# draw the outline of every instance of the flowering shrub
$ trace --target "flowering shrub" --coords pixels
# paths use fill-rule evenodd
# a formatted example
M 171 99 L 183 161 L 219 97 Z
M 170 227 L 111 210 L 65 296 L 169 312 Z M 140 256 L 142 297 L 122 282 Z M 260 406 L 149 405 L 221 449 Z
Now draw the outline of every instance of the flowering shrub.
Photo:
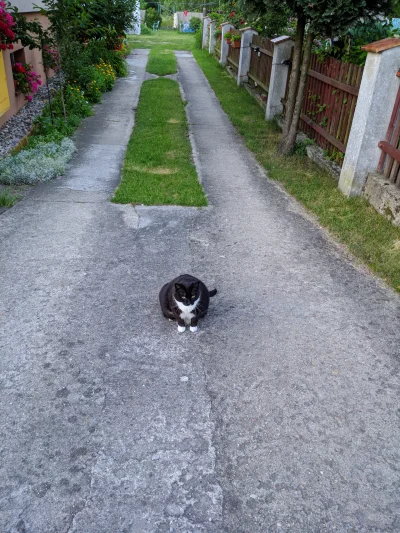
M 111 90 L 114 84 L 116 77 L 115 73 L 110 63 L 107 63 L 100 58 L 98 64 L 82 69 L 80 73 L 79 72 L 78 82 L 83 88 L 85 97 L 92 103 L 96 103 L 100 102 L 102 92 Z
M 64 118 L 63 107 L 60 92 L 56 93 L 52 101 L 52 109 L 53 117 L 51 114 L 49 104 L 43 108 L 42 114 L 37 117 L 34 121 L 34 135 L 29 138 L 28 143 L 29 146 L 36 145 L 35 136 L 46 142 L 51 140 L 59 143 L 63 137 L 70 136 L 79 125 L 83 118 L 92 115 L 92 108 L 80 87 L 69 84 L 64 88 L 64 101 L 67 114 L 67 119 Z
M 12 41 L 14 43 L 16 36 L 12 29 L 15 24 L 13 17 L 5 10 L 6 4 L 2 1 L 0 1 L 0 50 L 13 49 Z
M 113 50 L 115 51 L 121 51 L 124 45 L 124 37 L 120 36 L 119 36 L 115 38 L 113 43 Z
M 111 90 L 114 84 L 116 77 L 116 76 L 112 67 L 110 63 L 107 63 L 102 60 L 104 59 L 100 59 L 100 61 L 96 66 L 97 70 L 101 73 L 104 80 L 104 86 L 107 91 Z
M 118 57 L 125 58 L 129 55 L 129 49 L 127 45 L 127 41 L 125 39 L 121 46 L 116 52 L 115 50 L 117 58 Z
M 45 69 L 53 69 L 56 73 L 58 70 L 58 59 L 59 55 L 57 50 L 53 49 L 51 49 L 49 45 L 44 45 L 43 50 L 42 48 L 43 65 Z
M 30 184 L 47 181 L 65 173 L 67 163 L 71 158 L 76 149 L 72 140 L 68 138 L 64 138 L 59 145 L 54 142 L 39 144 L 34 148 L 20 151 L 18 154 L 5 157 L 0 159 L 0 182 L 11 185 L 24 183 Z
M 92 115 L 92 110 L 90 105 L 83 92 L 79 86 L 71 85 L 67 85 L 65 89 L 65 101 L 67 110 L 69 114 L 76 115 L 80 117 L 86 117 Z
M 16 91 L 23 93 L 28 101 L 32 100 L 31 94 L 36 92 L 42 83 L 40 76 L 32 69 L 32 65 L 28 64 L 15 63 L 13 67 L 13 76 L 16 83 Z
M 91 80 L 86 86 L 84 90 L 85 95 L 91 103 L 96 103 L 100 102 L 102 93 L 105 90 L 102 77 L 100 72 L 98 72 L 96 68 L 92 67 L 91 71 L 92 73 Z

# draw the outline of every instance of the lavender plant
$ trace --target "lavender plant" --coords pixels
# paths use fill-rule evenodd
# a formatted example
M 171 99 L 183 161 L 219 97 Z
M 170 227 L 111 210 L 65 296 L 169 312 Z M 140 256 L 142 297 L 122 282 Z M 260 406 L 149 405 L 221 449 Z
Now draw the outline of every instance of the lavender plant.
M 15 155 L 10 155 L 0 159 L 0 183 L 12 185 L 17 184 L 33 184 L 48 181 L 56 177 L 65 173 L 67 163 L 71 158 L 76 149 L 72 140 L 68 138 L 64 138 L 59 145 L 55 142 L 46 143 L 42 143 L 33 148 L 21 151 Z

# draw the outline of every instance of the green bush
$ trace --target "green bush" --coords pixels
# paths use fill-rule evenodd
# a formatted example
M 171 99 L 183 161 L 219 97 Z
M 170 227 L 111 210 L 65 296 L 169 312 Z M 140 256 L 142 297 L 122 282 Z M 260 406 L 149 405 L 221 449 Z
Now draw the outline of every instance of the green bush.
M 173 26 L 173 17 L 172 15 L 166 16 L 164 15 L 162 18 L 161 24 L 161 28 L 172 28 Z
M 127 69 L 126 62 L 123 56 L 123 51 L 116 51 L 108 49 L 103 38 L 98 40 L 90 40 L 86 47 L 78 43 L 69 43 L 67 57 L 63 63 L 63 69 L 66 75 L 67 81 L 72 84 L 77 85 L 85 92 L 92 103 L 100 102 L 101 96 L 95 88 L 98 87 L 101 93 L 112 88 L 113 82 L 103 80 L 104 77 L 97 72 L 99 64 L 103 62 L 111 65 L 114 72 L 117 77 L 121 77 L 127 75 Z
M 74 115 L 70 115 L 66 118 L 59 116 L 53 117 L 53 121 L 50 115 L 44 115 L 42 114 L 34 120 L 35 132 L 38 136 L 42 136 L 52 140 L 53 135 L 55 135 L 58 142 L 60 136 L 64 137 L 71 136 L 79 125 L 82 119 L 78 116 Z
M 366 60 L 367 52 L 363 51 L 361 47 L 369 43 L 389 37 L 396 36 L 399 32 L 389 22 L 376 20 L 372 21 L 366 20 L 357 22 L 357 24 L 348 30 L 347 34 L 333 40 L 327 40 L 315 41 L 313 49 L 313 52 L 320 56 L 322 62 L 326 56 L 333 57 L 345 62 L 360 65 L 364 65 Z
M 194 36 L 195 42 L 195 47 L 199 49 L 203 48 L 202 47 L 202 33 L 201 31 L 197 31 Z
M 72 135 L 74 131 L 84 117 L 90 116 L 92 113 L 91 107 L 86 97 L 80 87 L 68 85 L 64 91 L 64 101 L 67 114 L 67 119 L 64 118 L 63 108 L 60 90 L 56 95 L 52 101 L 53 121 L 52 119 L 49 105 L 45 106 L 40 116 L 35 119 L 34 124 L 34 131 L 35 135 L 29 138 L 27 148 L 36 146 L 39 142 L 61 142 L 62 138 Z
M 56 142 L 54 143 L 60 144 L 65 137 L 65 135 L 58 130 L 53 128 L 52 127 L 50 133 L 46 133 L 45 135 L 37 135 L 35 134 L 30 136 L 27 143 L 23 149 L 28 149 L 36 147 L 39 144 L 43 144 L 51 142 Z
M 146 10 L 145 21 L 146 25 L 151 28 L 153 27 L 153 24 L 157 23 L 159 20 L 160 24 L 162 19 L 156 8 L 150 7 Z
M 141 27 L 141 34 L 144 35 L 150 35 L 152 34 L 152 30 L 149 28 L 148 28 L 146 24 L 142 24 Z
M 127 72 L 126 62 L 123 56 L 123 52 L 111 50 L 107 48 L 105 40 L 90 40 L 84 52 L 84 56 L 86 56 L 87 65 L 98 64 L 102 60 L 106 63 L 111 64 L 117 77 L 122 77 L 126 76 Z
M 194 31 L 197 32 L 200 30 L 201 26 L 201 22 L 200 18 L 194 17 L 192 17 L 189 22 L 189 28 Z

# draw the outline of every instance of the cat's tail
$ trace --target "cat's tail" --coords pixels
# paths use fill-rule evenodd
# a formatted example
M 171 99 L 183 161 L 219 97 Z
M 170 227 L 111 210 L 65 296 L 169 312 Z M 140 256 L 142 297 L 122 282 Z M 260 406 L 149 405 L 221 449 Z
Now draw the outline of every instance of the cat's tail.
M 215 290 L 209 291 L 209 297 L 212 297 L 216 295 L 217 293 L 217 289 L 213 289 Z

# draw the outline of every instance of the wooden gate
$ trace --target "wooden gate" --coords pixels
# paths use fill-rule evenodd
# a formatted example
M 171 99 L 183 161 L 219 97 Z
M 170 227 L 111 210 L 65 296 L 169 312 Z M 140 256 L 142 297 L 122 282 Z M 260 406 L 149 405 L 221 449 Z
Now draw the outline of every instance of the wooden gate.
M 342 163 L 348 140 L 353 119 L 363 72 L 363 67 L 328 57 L 322 63 L 317 55 L 312 54 L 310 68 L 307 79 L 299 127 L 306 135 L 315 140 L 318 145 L 327 151 L 328 156 L 341 165 Z
M 263 38 L 254 34 L 251 46 L 252 51 L 250 61 L 250 66 L 248 74 L 249 82 L 253 87 L 258 88 L 263 92 L 268 92 L 269 88 L 272 69 L 272 65 L 274 46 L 273 42 L 267 38 Z
M 400 187 L 400 87 L 399 87 L 386 137 L 384 141 L 380 141 L 378 144 L 382 151 L 381 157 L 378 166 L 378 172 L 382 172 L 386 179 Z M 400 72 L 397 72 L 397 76 L 400 77 Z

